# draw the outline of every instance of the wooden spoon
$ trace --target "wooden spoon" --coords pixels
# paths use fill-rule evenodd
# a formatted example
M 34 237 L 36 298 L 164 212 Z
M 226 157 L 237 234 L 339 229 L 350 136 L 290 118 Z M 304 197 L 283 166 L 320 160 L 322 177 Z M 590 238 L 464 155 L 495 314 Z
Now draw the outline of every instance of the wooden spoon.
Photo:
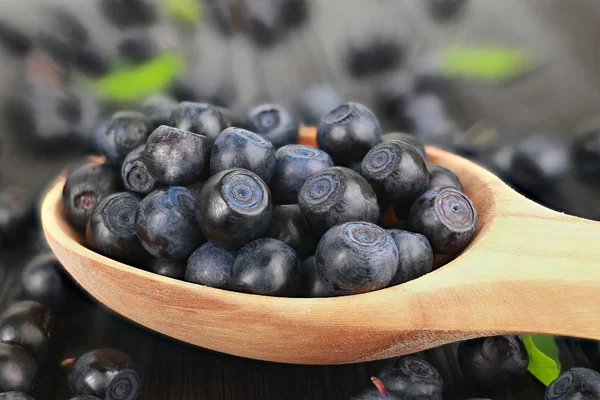
M 48 242 L 65 268 L 81 286 L 99 301 L 123 316 L 153 330 L 194 345 L 239 356 L 279 362 L 307 364 L 331 364 L 350 363 L 391 357 L 414 352 L 451 342 L 483 336 L 513 333 L 542 333 L 600 339 L 600 224 L 551 211 L 528 200 L 512 190 L 491 173 L 467 160 L 439 149 L 427 148 L 431 162 L 451 169 L 460 177 L 466 192 L 477 206 L 480 221 L 477 234 L 471 245 L 455 260 L 428 275 L 401 285 L 361 295 L 320 299 L 278 298 L 238 293 L 206 287 L 164 277 L 125 265 L 86 249 L 83 238 L 63 219 L 61 200 L 64 177 L 60 178 L 47 194 L 42 207 L 42 222 Z

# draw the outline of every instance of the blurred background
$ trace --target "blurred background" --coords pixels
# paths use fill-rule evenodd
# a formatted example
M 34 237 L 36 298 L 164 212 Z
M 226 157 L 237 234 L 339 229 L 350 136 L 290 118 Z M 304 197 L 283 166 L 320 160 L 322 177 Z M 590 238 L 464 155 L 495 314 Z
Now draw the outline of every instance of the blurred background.
M 593 182 L 600 180 L 598 118 L 600 99 L 600 56 L 596 43 L 600 3 L 587 0 L 474 1 L 460 0 L 63 0 L 3 0 L 0 22 L 0 136 L 5 184 L 33 185 L 49 179 L 69 159 L 94 150 L 94 135 L 102 126 L 102 119 L 118 109 L 133 108 L 157 94 L 174 99 L 215 103 L 239 112 L 262 102 L 279 102 L 293 109 L 308 124 L 317 124 L 321 115 L 344 100 L 365 101 L 380 117 L 386 131 L 408 131 L 424 141 L 478 160 L 525 194 L 556 209 L 594 219 L 600 218 L 599 193 Z M 9 173 L 16 167 L 22 174 Z

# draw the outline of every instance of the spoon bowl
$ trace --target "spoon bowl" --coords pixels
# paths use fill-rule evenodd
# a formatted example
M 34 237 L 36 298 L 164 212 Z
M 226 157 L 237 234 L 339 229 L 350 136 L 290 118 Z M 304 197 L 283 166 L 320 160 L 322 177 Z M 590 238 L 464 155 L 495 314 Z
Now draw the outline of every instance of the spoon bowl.
M 600 339 L 600 224 L 554 212 L 532 202 L 515 192 L 492 174 L 474 163 L 445 151 L 429 147 L 427 151 L 431 162 L 448 168 L 459 176 L 467 194 L 478 208 L 479 224 L 474 240 L 459 257 L 427 275 L 400 285 L 360 295 L 317 299 L 268 297 L 221 290 L 168 278 L 126 265 L 96 253 L 85 246 L 85 240 L 63 217 L 61 198 L 65 177 L 59 177 L 44 199 L 42 210 L 42 224 L 49 244 L 64 267 L 80 285 L 101 303 L 117 313 L 145 327 L 182 341 L 208 349 L 249 358 L 286 363 L 311 364 L 340 364 L 374 360 L 412 353 L 451 342 L 485 336 L 516 333 L 540 333 Z M 300 133 L 311 143 L 310 135 Z

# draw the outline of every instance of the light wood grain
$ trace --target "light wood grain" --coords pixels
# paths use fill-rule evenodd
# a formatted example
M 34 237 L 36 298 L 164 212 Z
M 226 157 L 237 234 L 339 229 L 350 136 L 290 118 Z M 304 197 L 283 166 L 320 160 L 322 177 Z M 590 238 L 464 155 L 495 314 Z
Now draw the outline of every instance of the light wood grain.
M 460 257 L 441 268 L 421 278 L 395 287 L 360 295 L 322 299 L 274 298 L 224 291 L 175 280 L 130 267 L 95 253 L 83 246 L 83 240 L 62 217 L 61 196 L 64 178 L 59 180 L 46 196 L 42 209 L 42 222 L 49 244 L 66 269 L 80 285 L 99 301 L 118 313 L 148 328 L 180 340 L 206 348 L 240 356 L 271 361 L 306 364 L 330 364 L 349 363 L 390 357 L 414 352 L 458 340 L 504 333 L 543 333 L 600 339 L 600 224 L 556 213 L 531 202 L 513 191 L 492 174 L 467 160 L 435 148 L 427 148 L 431 161 L 456 172 L 478 209 L 480 220 L 476 239 Z

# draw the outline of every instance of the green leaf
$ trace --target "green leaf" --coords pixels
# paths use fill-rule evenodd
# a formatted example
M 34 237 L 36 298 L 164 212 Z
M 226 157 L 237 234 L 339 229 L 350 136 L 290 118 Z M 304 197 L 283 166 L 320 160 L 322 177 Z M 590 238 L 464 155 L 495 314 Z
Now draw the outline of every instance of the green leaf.
M 202 17 L 203 9 L 200 0 L 164 0 L 164 4 L 166 11 L 180 21 L 193 25 L 197 23 Z
M 553 336 L 543 335 L 520 335 L 529 356 L 529 364 L 528 371 L 547 386 L 560 375 L 560 370 L 559 353 Z
M 530 71 L 532 68 L 531 62 L 524 50 L 507 47 L 466 47 L 458 45 L 453 45 L 443 53 L 441 62 L 443 74 L 450 77 L 460 77 L 470 79 L 478 79 L 496 81 L 502 81 L 514 79 Z
M 163 90 L 167 87 L 182 69 L 184 63 L 182 57 L 175 53 L 165 53 L 139 66 L 124 66 L 116 70 L 105 76 L 91 82 L 93 87 L 99 96 L 114 101 L 123 102 L 138 101 Z

